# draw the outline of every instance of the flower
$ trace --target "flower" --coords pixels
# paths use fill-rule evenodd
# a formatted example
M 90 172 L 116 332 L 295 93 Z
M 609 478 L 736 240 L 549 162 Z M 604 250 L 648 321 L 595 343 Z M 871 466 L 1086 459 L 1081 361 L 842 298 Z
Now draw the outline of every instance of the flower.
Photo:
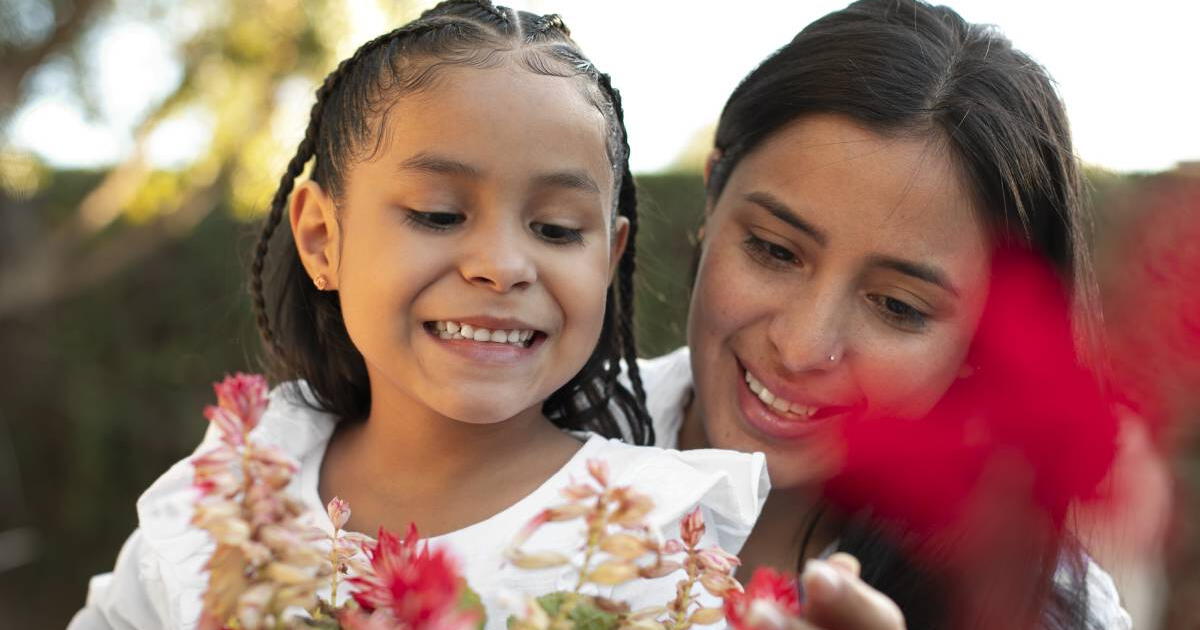
M 348 582 L 355 588 L 353 598 L 366 613 L 371 613 L 370 623 L 361 627 L 375 628 L 380 616 L 389 617 L 396 627 L 412 630 L 469 630 L 475 628 L 480 619 L 476 611 L 462 611 L 459 606 L 465 586 L 452 559 L 441 549 L 430 549 L 427 543 L 418 545 L 419 539 L 415 525 L 411 526 L 403 540 L 380 527 L 377 541 L 366 548 L 372 570 L 369 574 L 350 578 Z
M 794 577 L 782 574 L 768 567 L 760 567 L 754 573 L 744 592 L 730 591 L 725 596 L 725 618 L 733 630 L 770 630 L 790 628 L 798 626 L 798 619 L 802 609 L 799 599 L 798 585 Z

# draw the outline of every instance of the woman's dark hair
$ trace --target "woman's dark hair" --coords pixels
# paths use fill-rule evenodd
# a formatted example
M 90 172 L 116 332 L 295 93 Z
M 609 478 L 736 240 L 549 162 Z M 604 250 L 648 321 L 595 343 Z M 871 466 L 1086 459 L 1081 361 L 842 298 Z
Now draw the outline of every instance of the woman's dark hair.
M 946 148 L 964 176 L 998 242 L 1014 240 L 1051 261 L 1073 291 L 1077 346 L 1085 358 L 1099 355 L 1099 314 L 1095 275 L 1089 252 L 1090 218 L 1082 204 L 1082 187 L 1064 108 L 1046 71 L 991 27 L 967 23 L 951 9 L 914 0 L 863 0 L 816 20 L 749 74 L 730 96 L 718 123 L 707 193 L 714 204 L 739 163 L 770 137 L 807 114 L 826 113 L 845 115 L 873 132 L 892 137 L 926 137 Z M 955 581 L 919 563 L 870 516 L 853 515 L 842 526 L 838 548 L 861 557 L 865 580 L 895 600 L 913 629 L 961 627 L 963 610 L 955 610 Z M 1040 625 L 1050 628 L 1083 628 L 1088 624 L 1084 556 L 1072 543 L 1059 538 L 1052 541 L 1032 561 L 1030 611 L 1037 611 Z
M 308 383 L 314 405 L 345 420 L 365 420 L 372 402 L 365 362 L 346 332 L 337 291 L 317 291 L 301 263 L 290 230 L 277 230 L 295 182 L 311 159 L 314 163 L 311 176 L 336 202 L 341 201 L 347 169 L 355 162 L 370 157 L 383 143 L 389 111 L 398 98 L 427 88 L 445 67 L 492 68 L 509 62 L 536 74 L 580 79 L 581 90 L 606 118 L 608 153 L 616 187 L 616 211 L 629 220 L 628 244 L 620 260 L 616 282 L 608 290 L 605 316 L 598 344 L 581 371 L 545 401 L 542 411 L 560 428 L 592 430 L 609 437 L 622 437 L 640 445 L 654 443 L 653 429 L 644 407 L 645 396 L 636 360 L 633 327 L 633 284 L 637 215 L 635 183 L 628 166 L 629 151 L 620 97 L 607 75 L 600 73 L 576 46 L 558 15 L 540 16 L 493 5 L 486 0 L 448 0 L 423 13 L 418 19 L 364 44 L 325 78 L 317 93 L 306 131 L 273 197 L 251 264 L 251 289 L 258 325 L 276 380 L 302 379 Z M 617 380 L 622 360 L 627 366 L 633 394 Z

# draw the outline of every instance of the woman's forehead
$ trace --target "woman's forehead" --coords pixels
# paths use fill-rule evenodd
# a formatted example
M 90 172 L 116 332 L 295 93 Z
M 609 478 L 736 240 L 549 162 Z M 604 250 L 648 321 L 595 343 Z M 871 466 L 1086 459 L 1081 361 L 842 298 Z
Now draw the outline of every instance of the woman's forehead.
M 758 196 L 767 195 L 825 235 L 829 248 L 844 251 L 860 250 L 899 256 L 943 259 L 945 264 L 985 257 L 991 240 L 971 188 L 955 162 L 949 145 L 936 134 L 881 135 L 841 115 L 820 114 L 803 117 L 779 130 L 738 163 L 722 196 L 722 204 L 754 205 Z

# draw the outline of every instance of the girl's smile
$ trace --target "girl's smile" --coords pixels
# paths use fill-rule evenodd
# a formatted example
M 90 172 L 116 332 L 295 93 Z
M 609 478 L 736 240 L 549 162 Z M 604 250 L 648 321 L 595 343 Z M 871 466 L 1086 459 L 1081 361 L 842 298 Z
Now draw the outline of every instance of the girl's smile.
M 520 320 L 505 318 L 479 317 L 468 317 L 424 322 L 424 328 L 436 344 L 464 359 L 481 363 L 503 365 L 531 359 L 547 337 L 546 333 Z

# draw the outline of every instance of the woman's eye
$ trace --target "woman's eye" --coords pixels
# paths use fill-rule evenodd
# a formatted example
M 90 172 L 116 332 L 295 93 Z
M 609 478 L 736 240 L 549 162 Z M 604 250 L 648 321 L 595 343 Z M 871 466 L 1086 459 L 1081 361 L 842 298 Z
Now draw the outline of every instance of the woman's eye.
M 797 255 L 785 247 L 750 234 L 744 243 L 746 250 L 757 260 L 769 266 L 789 266 L 799 264 L 800 260 Z
M 538 222 L 531 224 L 531 228 L 539 237 L 548 242 L 559 244 L 569 244 L 582 242 L 582 231 L 578 229 L 573 229 L 558 225 Z
M 909 330 L 921 330 L 927 325 L 929 318 L 928 314 L 901 300 L 889 296 L 879 295 L 872 295 L 868 298 L 874 303 L 884 318 L 896 325 Z
M 465 221 L 465 216 L 459 213 L 447 212 L 425 212 L 413 210 L 409 210 L 406 214 L 406 219 L 419 226 L 435 230 L 445 230 Z

